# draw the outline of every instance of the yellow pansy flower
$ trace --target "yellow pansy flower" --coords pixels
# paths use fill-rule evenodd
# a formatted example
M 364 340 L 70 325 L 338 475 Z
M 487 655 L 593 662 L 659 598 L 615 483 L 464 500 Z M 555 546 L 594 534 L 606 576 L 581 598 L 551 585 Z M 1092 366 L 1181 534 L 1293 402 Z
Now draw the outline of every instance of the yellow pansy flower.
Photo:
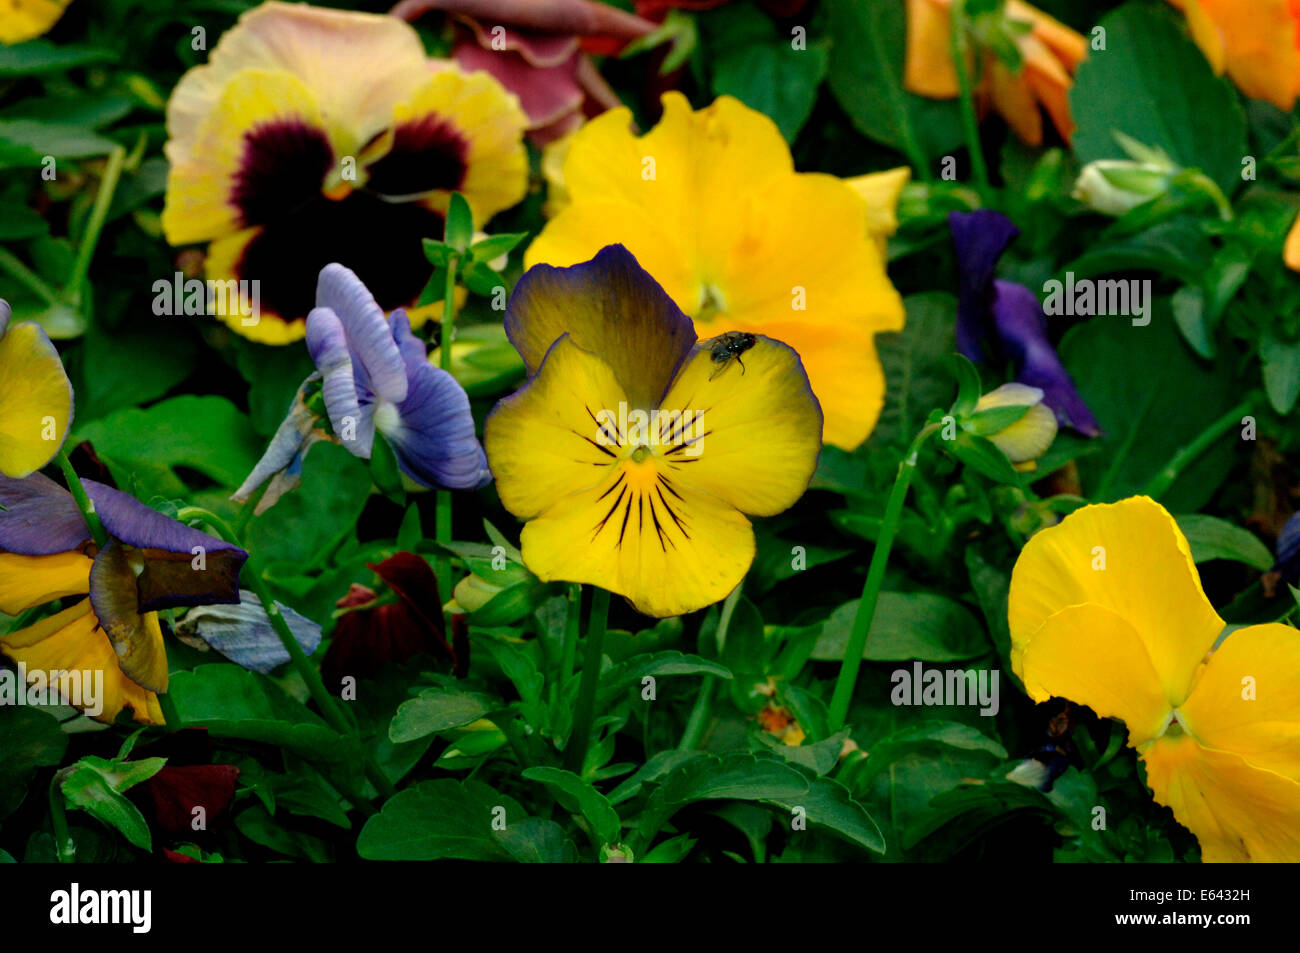
M 15 44 L 43 35 L 60 19 L 71 0 L 0 0 L 0 43 Z
M 883 256 L 871 234 L 876 215 L 853 186 L 831 175 L 795 172 L 789 148 L 770 118 L 725 95 L 698 112 L 677 92 L 663 96 L 664 115 L 659 124 L 641 137 L 634 134 L 627 108 L 608 111 L 580 128 L 566 148 L 562 177 L 568 200 L 527 250 L 525 264 L 569 265 L 588 260 L 605 245 L 622 243 L 693 321 L 702 338 L 729 331 L 769 335 L 796 349 L 825 413 L 825 441 L 851 450 L 872 431 L 883 404 L 885 379 L 875 350 L 875 333 L 901 329 L 904 317 L 901 299 L 886 275 Z
M 318 275 L 325 265 L 336 261 L 355 271 L 386 311 L 415 303 L 430 273 L 420 240 L 441 237 L 451 192 L 463 193 L 478 223 L 521 200 L 527 188 L 526 118 L 517 99 L 486 72 L 466 73 L 450 61 L 429 60 L 413 27 L 394 17 L 269 1 L 249 11 L 220 39 L 208 63 L 190 70 L 168 100 L 166 153 L 170 166 L 162 224 L 167 239 L 174 245 L 207 242 L 206 278 L 255 297 L 256 318 L 232 308 L 218 315 L 238 333 L 263 343 L 284 344 L 303 338 Z M 428 311 L 411 312 L 417 324 Z M 257 281 L 259 286 L 228 284 Z
M 1171 516 L 1151 498 L 1135 497 L 1116 503 L 1083 507 L 1030 539 L 1016 564 L 1010 588 L 1009 613 L 1013 668 L 1035 702 L 1058 695 L 1089 706 L 1099 715 L 1122 720 L 1143 763 L 1153 796 L 1199 839 L 1204 861 L 1300 861 L 1300 631 L 1282 624 L 1251 625 L 1232 632 L 1220 642 L 1225 625 L 1204 594 L 1188 543 Z
M 11 310 L 7 302 L 0 300 L 0 475 L 22 478 L 46 466 L 63 446 L 72 417 L 73 393 L 59 354 L 44 331 L 36 323 L 24 322 L 10 326 Z
M 658 618 L 683 614 L 722 600 L 740 582 L 755 556 L 755 537 L 747 515 L 770 516 L 789 508 L 803 493 L 814 471 L 821 444 L 821 413 L 797 354 L 787 344 L 739 331 L 699 343 L 690 321 L 625 248 L 612 245 L 590 261 L 567 269 L 536 265 L 519 280 L 507 311 L 506 328 L 531 377 L 517 393 L 499 402 L 485 424 L 484 445 L 505 508 L 527 522 L 520 539 L 524 564 L 540 579 L 593 584 L 622 595 L 639 611 Z

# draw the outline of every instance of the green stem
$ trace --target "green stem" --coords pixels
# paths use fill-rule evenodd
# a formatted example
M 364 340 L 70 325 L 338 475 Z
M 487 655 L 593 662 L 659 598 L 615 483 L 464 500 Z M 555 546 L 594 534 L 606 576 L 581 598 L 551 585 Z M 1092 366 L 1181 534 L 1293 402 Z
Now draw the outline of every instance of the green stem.
M 893 543 L 910 483 L 916 469 L 920 448 L 935 428 L 929 425 L 918 434 L 900 463 L 892 490 L 888 500 L 848 642 L 829 707 L 829 730 L 832 734 L 839 731 L 845 724 L 874 615 Z
M 575 583 L 569 586 L 566 610 L 565 629 L 559 663 L 558 675 L 553 684 L 552 699 L 562 692 L 572 676 L 575 662 L 580 629 L 580 618 L 582 586 Z
M 66 451 L 61 449 L 55 459 L 64 475 L 69 490 L 72 494 L 97 546 L 102 550 L 107 543 L 107 534 L 97 513 L 93 502 L 88 496 L 80 479 L 68 457 Z
M 1249 414 L 1253 405 L 1252 398 L 1247 398 L 1211 423 L 1208 428 L 1174 454 L 1169 463 L 1144 486 L 1140 494 L 1157 499 L 1167 491 L 1187 467 L 1191 465 L 1200 455 L 1235 426 L 1239 425 L 1241 418 Z
M 452 500 L 450 490 L 438 489 L 436 493 L 435 506 L 435 539 L 439 544 L 436 571 L 440 594 L 444 602 L 452 598 L 452 569 L 450 553 L 443 547 L 451 542 Z M 452 256 L 445 269 L 444 304 L 441 326 L 440 353 L 440 368 L 451 374 L 452 358 L 452 339 L 454 335 L 455 309 L 455 292 L 458 263 L 458 256 Z
M 61 863 L 68 863 L 73 861 L 75 853 L 75 845 L 71 840 L 63 804 L 59 775 L 57 773 L 50 781 L 48 793 L 51 821 L 55 843 L 55 853 L 57 861 Z
M 260 573 L 254 557 L 250 555 L 240 575 L 240 581 L 255 593 L 274 629 L 326 721 L 340 734 L 357 737 L 356 728 L 350 723 L 341 707 L 327 689 L 316 668 L 312 665 L 295 637 Z M 197 520 L 207 523 L 222 539 L 237 546 L 241 545 L 238 537 L 221 518 L 201 507 L 183 507 L 176 516 L 183 522 Z M 366 755 L 364 766 L 367 777 L 379 792 L 387 799 L 397 792 L 392 783 L 381 771 L 370 756 Z
M 165 728 L 168 733 L 179 731 L 183 728 L 183 720 L 179 713 L 174 700 L 168 692 L 159 692 L 156 696 L 164 716 Z
M 81 300 L 81 290 L 121 175 L 126 156 L 125 148 L 118 146 L 110 153 L 91 214 L 79 243 L 77 253 L 65 291 L 65 299 L 78 306 Z
M 46 282 L 14 255 L 6 249 L 0 247 L 0 267 L 16 280 L 44 300 L 46 304 L 51 305 L 59 303 L 58 293 Z
M 982 151 L 972 83 L 967 64 L 968 43 L 966 33 L 965 0 L 954 0 L 950 8 L 950 50 L 960 87 L 961 115 L 963 129 L 977 188 L 986 201 L 991 193 L 988 171 Z
M 610 596 L 608 591 L 594 587 L 589 617 L 583 668 L 573 728 L 565 755 L 565 767 L 574 773 L 581 774 L 591 737 L 595 703 L 599 683 Z
M 716 678 L 705 674 L 681 739 L 678 745 L 678 750 L 690 750 L 699 746 L 711 717 L 713 699 L 716 689 Z M 724 649 L 730 624 L 743 587 L 743 580 L 727 597 L 723 604 L 715 637 L 719 653 Z

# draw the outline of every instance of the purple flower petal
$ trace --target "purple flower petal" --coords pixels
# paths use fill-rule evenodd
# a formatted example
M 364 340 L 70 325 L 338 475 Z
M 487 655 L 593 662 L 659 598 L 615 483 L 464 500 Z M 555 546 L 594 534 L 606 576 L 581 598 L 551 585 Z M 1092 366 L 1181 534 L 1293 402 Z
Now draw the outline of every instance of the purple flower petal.
M 993 280 L 1000 257 L 1021 232 L 1006 216 L 994 211 L 982 209 L 967 213 L 951 212 L 948 221 L 955 248 L 958 274 L 958 309 L 956 335 L 959 352 L 973 361 L 987 360 L 986 339 L 992 330 L 989 319 L 993 300 Z
M 0 298 L 0 337 L 3 337 L 6 331 L 12 315 L 11 307 L 6 300 Z
M 1100 426 L 1078 393 L 1073 382 L 1048 338 L 1046 317 L 1036 296 L 1023 285 L 998 280 L 994 284 L 993 313 L 996 332 L 1004 351 L 1016 364 L 1018 381 L 1043 390 L 1045 403 L 1052 408 L 1061 424 L 1070 426 L 1086 436 L 1097 436 L 1102 432 Z
M 529 375 L 534 376 L 552 345 L 567 332 L 577 346 L 597 354 L 610 365 L 633 407 L 650 408 L 657 404 L 698 339 L 692 322 L 624 246 L 615 244 L 604 248 L 590 261 L 567 267 L 535 265 L 518 280 L 506 311 L 505 327 L 509 340 L 523 358 Z
M 23 555 L 48 555 L 73 551 L 90 538 L 90 534 L 71 494 L 52 480 L 36 472 L 26 478 L 14 479 L 0 475 L 0 505 L 5 508 L 0 514 L 0 550 Z
M 399 417 L 399 424 L 383 431 L 393 447 L 400 466 L 410 477 L 427 486 L 451 489 L 478 489 L 492 480 L 485 454 L 477 438 L 468 398 L 460 384 L 448 373 L 431 365 L 424 358 L 412 358 L 407 364 L 410 392 L 406 400 L 396 405 Z
M 427 349 L 423 341 L 412 333 L 409 322 L 409 317 L 404 309 L 398 308 L 392 312 L 389 318 L 389 324 L 390 330 L 404 361 L 408 365 L 413 360 L 423 361 L 427 359 Z
M 340 264 L 332 263 L 323 267 L 318 279 L 316 306 L 330 309 L 340 320 L 346 334 L 347 345 L 357 372 L 359 382 L 385 400 L 396 402 L 407 397 L 407 383 L 403 360 L 383 312 L 369 291 L 353 271 Z

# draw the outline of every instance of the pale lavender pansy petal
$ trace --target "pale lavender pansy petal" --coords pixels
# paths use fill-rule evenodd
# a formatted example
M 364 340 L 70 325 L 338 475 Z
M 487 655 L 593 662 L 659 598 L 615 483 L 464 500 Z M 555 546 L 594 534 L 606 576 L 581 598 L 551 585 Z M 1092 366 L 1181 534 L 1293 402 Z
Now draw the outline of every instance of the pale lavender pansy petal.
M 3 337 L 6 331 L 12 315 L 11 307 L 6 300 L 0 298 L 0 337 Z
M 290 660 L 289 654 L 270 623 L 265 610 L 255 593 L 242 589 L 240 604 L 203 606 L 192 609 L 175 627 L 176 634 L 184 642 L 202 650 L 213 649 L 242 667 L 265 674 Z M 290 630 L 306 655 L 310 656 L 319 646 L 321 639 L 321 627 L 283 604 L 277 603 Z
M 331 308 L 317 306 L 309 314 L 306 325 L 308 348 L 322 378 L 322 397 L 334 434 L 351 453 L 364 459 L 369 457 L 373 440 L 373 407 L 360 398 L 344 325 Z
M 313 374 L 300 387 L 291 405 L 289 413 L 279 426 L 268 447 L 250 474 L 230 498 L 237 502 L 246 502 L 263 483 L 284 473 L 287 477 L 275 498 L 297 485 L 299 472 L 306 452 L 318 436 L 317 419 L 305 403 L 304 394 L 310 383 L 321 378 L 319 374 Z M 273 503 L 274 499 L 267 501 L 265 495 L 256 508 L 258 513 Z
M 410 328 L 409 317 L 404 309 L 398 308 L 392 312 L 389 318 L 390 330 L 402 356 L 404 362 L 408 364 L 413 360 L 424 360 L 428 357 L 425 343 L 413 334 Z
M 369 291 L 353 271 L 338 263 L 332 263 L 323 267 L 318 279 L 316 306 L 330 308 L 342 322 L 353 359 L 365 373 L 364 381 L 375 394 L 395 404 L 407 396 L 407 383 L 403 360 L 383 312 Z
M 72 496 L 61 486 L 37 472 L 25 478 L 15 479 L 0 475 L 0 505 L 5 508 L 0 514 L 0 550 L 23 555 L 50 555 L 75 550 L 91 537 Z
M 397 405 L 399 422 L 397 426 L 384 431 L 393 448 L 402 469 L 414 479 L 425 485 L 450 489 L 477 489 L 492 481 L 485 454 L 475 435 L 474 423 L 467 394 L 451 375 L 421 359 L 413 359 L 406 365 L 411 387 L 408 398 Z

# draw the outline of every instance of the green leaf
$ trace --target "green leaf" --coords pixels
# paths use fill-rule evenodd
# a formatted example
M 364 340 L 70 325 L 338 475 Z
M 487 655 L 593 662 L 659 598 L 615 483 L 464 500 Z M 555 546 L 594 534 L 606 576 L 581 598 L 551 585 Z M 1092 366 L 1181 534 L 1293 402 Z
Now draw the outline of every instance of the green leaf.
M 907 444 L 922 427 L 932 410 L 948 406 L 952 398 L 953 386 L 950 359 L 956 349 L 955 334 L 956 300 L 951 294 L 938 292 L 929 292 L 905 297 L 906 322 L 902 331 L 877 335 L 877 347 L 887 383 L 884 407 L 871 438 L 873 443 Z M 978 399 L 979 386 L 977 377 L 976 394 Z
M 851 843 L 877 853 L 885 853 L 885 842 L 879 827 L 867 811 L 851 794 L 843 784 L 828 778 L 818 778 L 812 782 L 806 794 L 793 798 L 773 799 L 769 802 L 791 813 L 796 808 L 802 808 L 809 823 L 816 827 L 821 827 Z
M 8 158 L 6 164 L 26 166 L 40 165 L 46 155 L 58 159 L 78 159 L 106 155 L 117 147 L 115 142 L 82 126 L 37 119 L 0 119 L 0 144 Z
M 987 438 L 963 430 L 957 434 L 956 439 L 940 441 L 940 446 L 947 450 L 969 467 L 996 482 L 1012 486 L 1021 486 L 1021 477 L 1003 452 Z M 1002 410 L 1014 410 L 1020 408 L 1000 408 L 987 412 L 994 415 L 994 424 L 1003 418 L 997 416 Z
M 900 661 L 916 659 L 932 662 L 944 662 L 970 659 L 988 653 L 990 645 L 979 623 L 965 606 L 944 596 L 931 593 L 881 592 L 862 658 L 873 661 Z M 819 660 L 841 660 L 846 650 L 859 601 L 853 600 L 838 607 L 826 621 L 812 653 L 812 658 Z
M 44 218 L 25 205 L 16 203 L 0 202 L 0 241 L 6 242 L 23 240 L 45 234 L 50 230 Z
M 205 727 L 212 737 L 239 739 L 281 746 L 314 761 L 339 762 L 354 760 L 357 754 L 355 746 L 329 728 L 321 718 L 293 699 L 267 677 L 229 663 L 201 665 L 192 670 L 172 673 L 169 691 L 182 720 L 190 727 Z
M 1241 161 L 1246 152 L 1246 116 L 1228 79 L 1216 77 L 1208 62 L 1170 12 L 1130 2 L 1101 19 L 1100 27 L 1105 29 L 1107 50 L 1090 54 L 1078 67 L 1069 100 L 1076 128 L 1072 143 L 1080 162 L 1127 156 L 1113 134 L 1118 131 L 1147 146 L 1163 149 L 1178 165 L 1201 168 L 1228 193 L 1241 184 Z
M 75 427 L 72 441 L 89 440 L 123 489 L 145 499 L 154 496 L 173 498 L 190 496 L 190 489 L 173 467 L 182 466 L 198 470 L 222 487 L 237 488 L 259 459 L 263 449 L 246 416 L 224 397 L 184 395 L 167 400 L 145 409 L 127 408 Z
M 479 241 L 470 247 L 470 261 L 477 263 L 488 263 L 503 255 L 507 255 L 519 244 L 528 238 L 530 233 L 526 232 L 495 234 Z
M 1023 418 L 1030 408 L 1027 404 L 1018 406 L 995 407 L 974 413 L 962 421 L 962 428 L 978 436 L 988 437 L 1000 432 Z
M 606 797 L 588 782 L 572 772 L 563 769 L 550 767 L 533 767 L 523 771 L 523 777 L 546 785 L 557 797 L 566 810 L 577 811 L 585 817 L 598 837 L 606 844 L 618 844 L 621 838 L 621 820 Z
M 639 863 L 666 863 L 673 864 L 682 862 L 689 854 L 698 840 L 686 834 L 682 834 L 668 839 L 659 843 L 642 857 L 635 860 Z
M 76 422 L 81 426 L 120 410 L 135 407 L 160 398 L 189 375 L 195 364 L 196 348 L 192 337 L 178 329 L 152 328 L 147 331 L 124 328 L 108 332 L 96 324 L 89 327 L 80 347 L 68 364 L 76 366 Z M 139 360 L 141 354 L 149 354 L 149 360 Z
M 795 49 L 790 35 L 781 35 L 769 17 L 757 8 L 733 3 L 701 19 L 710 53 L 709 62 L 712 72 L 712 90 L 715 96 L 730 95 L 774 120 L 787 142 L 793 142 L 811 113 L 828 66 L 828 42 L 815 42 L 803 49 Z
M 395 453 L 387 439 L 382 433 L 376 430 L 374 436 L 369 464 L 370 473 L 375 485 L 382 493 L 399 506 L 406 506 L 406 493 L 403 485 L 402 476 Z
M 56 44 L 41 37 L 19 44 L 0 46 L 0 78 L 9 78 L 61 71 L 90 64 L 116 60 L 117 56 L 111 50 L 71 44 Z
M 960 113 L 956 100 L 932 100 L 909 93 L 903 87 L 903 59 L 906 46 L 906 19 L 904 5 L 894 0 L 826 0 L 820 6 L 828 19 L 824 33 L 832 38 L 827 77 L 831 91 L 860 133 L 910 156 L 909 139 L 924 157 L 932 159 L 953 151 L 962 140 Z
M 84 810 L 118 831 L 139 849 L 152 851 L 152 839 L 148 826 L 140 812 L 122 793 L 156 774 L 166 763 L 165 758 L 152 758 L 133 761 L 108 760 L 92 756 L 87 756 L 60 772 L 60 789 L 69 807 Z
M 973 413 L 982 394 L 982 383 L 977 367 L 967 358 L 957 352 L 944 356 L 943 363 L 958 383 L 958 393 L 949 411 L 954 417 L 963 418 Z
M 748 754 L 735 753 L 722 756 L 707 756 L 686 762 L 666 778 L 662 791 L 667 804 L 676 805 L 707 799 L 778 800 L 805 796 L 809 790 L 809 782 L 798 770 L 775 758 L 760 758 Z
M 426 259 L 440 269 L 447 267 L 455 253 L 455 249 L 444 242 L 426 238 L 422 240 L 423 248 Z M 435 274 L 428 287 L 437 291 L 434 301 L 441 298 L 441 290 L 443 286 L 443 278 L 439 275 Z M 422 296 L 421 303 L 425 303 Z
M 474 224 L 472 213 L 466 199 L 458 192 L 452 192 L 446 219 L 444 241 L 459 253 L 463 253 L 468 249 L 473 238 Z
M 1258 345 L 1265 387 L 1270 403 L 1278 414 L 1285 416 L 1291 411 L 1300 395 L 1300 341 L 1282 339 L 1269 330 L 1261 338 Z
M 1199 563 L 1214 559 L 1226 559 L 1243 563 L 1263 572 L 1269 571 L 1274 563 L 1273 555 L 1259 539 L 1247 530 L 1216 517 L 1196 514 L 1175 517 L 1179 527 L 1187 539 L 1195 562 Z
M 0 119 L 33 119 L 57 122 L 94 129 L 111 124 L 129 113 L 134 107 L 134 102 L 128 97 L 113 92 L 90 92 L 79 90 L 73 95 L 54 95 L 24 99 L 0 109 Z M 0 47 L 0 58 L 4 52 L 13 47 Z
M 6 817 L 21 805 L 27 792 L 27 785 L 38 768 L 59 765 L 68 745 L 68 738 L 53 715 L 35 708 L 6 705 L 0 708 L 0 818 Z M 11 671 L 4 675 L 17 677 Z
M 640 685 L 642 678 L 670 675 L 711 675 L 726 679 L 732 678 L 731 670 L 721 664 L 675 650 L 671 650 L 644 656 L 640 656 L 614 666 L 602 673 L 598 693 L 597 707 L 602 710 L 619 694 L 634 685 Z
M 435 688 L 423 691 L 419 696 L 404 703 L 397 709 L 388 731 L 389 739 L 395 743 L 407 742 L 472 723 L 485 716 L 497 706 L 496 702 L 482 694 Z
M 1196 358 L 1180 339 L 1169 313 L 1168 300 L 1157 298 L 1149 326 L 1134 326 L 1127 320 L 1095 319 L 1072 329 L 1061 342 L 1060 355 L 1081 396 L 1096 417 L 1104 433 L 1091 442 L 1101 450 L 1077 461 L 1087 495 L 1099 502 L 1111 502 L 1141 492 L 1148 481 L 1163 470 L 1176 452 L 1196 438 L 1207 424 L 1229 410 L 1240 394 L 1230 359 L 1222 357 L 1211 365 Z M 1229 434 L 1191 463 L 1160 500 L 1171 511 L 1196 512 L 1209 500 L 1231 468 L 1242 441 Z
M 370 860 L 433 860 L 446 858 L 487 861 L 507 861 L 537 841 L 536 830 L 525 830 L 512 839 L 507 832 L 527 819 L 527 813 L 516 801 L 480 781 L 439 779 L 420 783 L 402 791 L 387 801 L 380 813 L 367 821 L 358 838 L 357 851 L 362 858 Z

